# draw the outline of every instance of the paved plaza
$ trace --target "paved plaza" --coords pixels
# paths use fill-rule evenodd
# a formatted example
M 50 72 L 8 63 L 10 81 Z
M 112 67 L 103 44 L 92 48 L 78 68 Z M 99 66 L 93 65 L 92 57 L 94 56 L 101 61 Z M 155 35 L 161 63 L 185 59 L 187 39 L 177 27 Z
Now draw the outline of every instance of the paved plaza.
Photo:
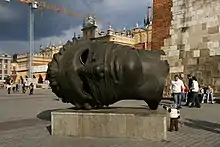
M 168 132 L 168 140 L 161 142 L 150 141 L 150 140 L 141 141 L 126 139 L 117 139 L 95 138 L 84 138 L 64 137 L 50 136 L 50 112 L 59 109 L 72 107 L 72 105 L 63 103 L 54 99 L 57 98 L 48 90 L 37 90 L 35 94 L 31 96 L 27 94 L 15 94 L 7 95 L 4 89 L 0 91 L 0 147 L 71 147 L 134 147 L 170 147 L 219 147 L 220 145 L 220 115 L 219 117 L 220 104 L 204 104 L 201 109 L 193 108 L 184 108 L 181 110 L 181 114 L 184 119 L 185 126 L 181 127 L 179 132 Z M 147 105 L 141 101 L 123 101 L 115 104 L 119 106 L 128 106 L 133 107 Z M 171 101 L 163 100 L 162 103 L 168 103 Z

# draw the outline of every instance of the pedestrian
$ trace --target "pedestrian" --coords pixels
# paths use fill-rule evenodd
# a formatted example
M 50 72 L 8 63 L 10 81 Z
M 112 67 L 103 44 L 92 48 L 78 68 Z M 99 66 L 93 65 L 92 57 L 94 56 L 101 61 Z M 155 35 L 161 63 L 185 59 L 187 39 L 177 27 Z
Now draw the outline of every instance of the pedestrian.
M 26 87 L 24 82 L 22 85 L 22 93 L 26 93 Z
M 198 96 L 199 89 L 199 85 L 196 77 L 194 75 L 192 78 L 193 81 L 192 82 L 191 92 L 192 96 L 192 103 L 190 107 L 195 107 L 200 108 L 201 107 L 200 102 Z
M 16 92 L 19 92 L 19 84 L 17 83 L 15 87 L 16 87 Z
M 189 89 L 187 85 L 185 83 L 184 86 L 184 97 L 183 101 L 186 102 L 187 102 L 188 93 Z
M 184 88 L 181 93 L 181 101 L 185 101 L 185 89 L 186 87 L 184 83 L 184 87 Z M 181 79 L 183 83 L 185 82 L 183 82 L 184 80 L 184 76 L 185 75 L 181 74 L 179 76 L 180 81 Z
M 192 84 L 192 80 L 193 82 L 192 77 L 192 75 L 188 74 L 187 76 L 188 80 L 188 89 L 189 89 L 187 97 L 187 101 L 185 105 L 185 106 L 189 106 L 191 102 L 192 98 L 192 90 L 191 92 Z
M 30 86 L 30 90 L 29 95 L 33 95 L 34 87 L 33 83 L 31 83 Z
M 175 75 L 174 78 L 175 79 L 171 81 L 171 86 L 170 88 L 172 92 L 173 100 L 174 98 L 174 103 L 176 108 L 181 108 L 182 94 L 182 93 L 184 89 L 184 85 L 182 80 L 180 80 L 178 75 Z
M 179 122 L 180 117 L 180 110 L 179 110 L 176 108 L 172 106 L 170 107 L 168 107 L 164 105 L 162 105 L 164 109 L 168 111 L 170 119 L 170 132 L 172 132 L 175 127 L 175 131 L 178 131 L 179 130 L 178 123 L 180 123 L 182 126 L 183 124 L 180 120 Z
M 209 85 L 206 92 L 207 94 L 207 103 L 210 103 L 210 99 L 211 100 L 211 104 L 214 104 L 214 100 L 213 93 L 214 92 L 213 88 Z
M 8 83 L 7 86 L 7 91 L 9 95 L 11 92 L 11 83 Z
M 199 84 L 199 93 L 198 91 L 199 102 L 202 103 L 203 102 L 204 92 L 203 86 L 202 88 Z
M 15 90 L 16 88 L 14 83 L 12 86 L 12 90 L 14 94 L 15 92 Z

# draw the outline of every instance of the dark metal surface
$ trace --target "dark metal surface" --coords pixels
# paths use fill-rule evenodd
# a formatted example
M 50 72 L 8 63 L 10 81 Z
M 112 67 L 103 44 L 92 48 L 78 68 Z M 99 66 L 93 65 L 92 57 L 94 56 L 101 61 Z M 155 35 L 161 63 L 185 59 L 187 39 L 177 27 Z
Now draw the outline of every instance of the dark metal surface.
M 151 109 L 157 109 L 158 105 L 162 98 L 163 90 L 165 84 L 165 80 L 169 72 L 169 67 L 168 62 L 160 59 L 164 52 L 160 50 L 151 51 L 141 50 L 137 50 L 133 48 L 109 42 L 91 41 L 87 42 L 75 44 L 68 43 L 61 49 L 59 53 L 55 54 L 52 61 L 49 64 L 47 74 L 47 78 L 49 79 L 52 90 L 58 97 L 62 98 L 62 102 L 71 103 L 80 109 L 91 109 L 91 108 L 107 106 L 121 100 L 130 99 L 143 100 L 148 104 Z

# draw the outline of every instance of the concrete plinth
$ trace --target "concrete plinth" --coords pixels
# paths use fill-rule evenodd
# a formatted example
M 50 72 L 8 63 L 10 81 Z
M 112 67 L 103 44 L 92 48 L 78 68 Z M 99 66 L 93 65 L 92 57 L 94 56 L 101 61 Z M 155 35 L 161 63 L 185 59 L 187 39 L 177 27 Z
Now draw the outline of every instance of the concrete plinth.
M 167 129 L 166 120 L 166 114 L 164 110 L 153 111 L 143 108 L 111 108 L 109 109 L 96 110 L 84 111 L 79 111 L 68 109 L 57 111 L 51 113 L 51 119 L 52 135 L 70 136 L 81 137 L 95 137 L 102 138 L 102 137 L 106 138 L 110 137 L 121 138 L 144 139 L 161 140 L 166 140 L 166 133 Z

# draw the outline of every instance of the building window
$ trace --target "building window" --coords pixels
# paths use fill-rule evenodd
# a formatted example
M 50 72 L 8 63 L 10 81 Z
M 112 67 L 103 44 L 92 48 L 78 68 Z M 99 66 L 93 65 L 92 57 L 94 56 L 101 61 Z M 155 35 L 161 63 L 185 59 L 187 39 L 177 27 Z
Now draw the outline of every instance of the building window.
M 8 63 L 8 59 L 6 59 L 5 58 L 4 63 Z
M 4 70 L 4 74 L 8 74 L 8 71 L 6 70 Z
M 0 74 L 2 74 L 2 70 L 0 70 Z
M 5 64 L 3 65 L 4 69 L 7 69 L 7 65 Z
M 16 74 L 16 71 L 12 71 L 12 74 Z

